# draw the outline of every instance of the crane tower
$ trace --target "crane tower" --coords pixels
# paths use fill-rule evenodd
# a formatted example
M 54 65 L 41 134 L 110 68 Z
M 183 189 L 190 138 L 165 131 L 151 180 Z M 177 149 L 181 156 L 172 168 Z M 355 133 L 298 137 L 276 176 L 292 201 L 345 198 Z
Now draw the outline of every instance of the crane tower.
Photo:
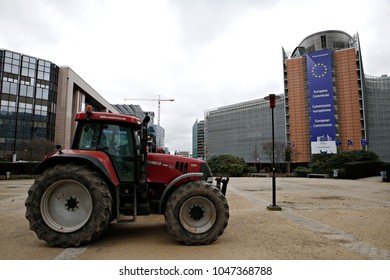
M 161 99 L 161 97 L 162 96 L 158 95 L 158 99 L 148 98 L 132 98 L 124 99 L 125 101 L 129 100 L 133 100 L 148 101 L 157 101 L 158 103 L 158 111 L 157 120 L 159 127 L 160 125 L 160 113 L 161 101 L 167 101 L 172 102 L 175 100 L 173 99 Z

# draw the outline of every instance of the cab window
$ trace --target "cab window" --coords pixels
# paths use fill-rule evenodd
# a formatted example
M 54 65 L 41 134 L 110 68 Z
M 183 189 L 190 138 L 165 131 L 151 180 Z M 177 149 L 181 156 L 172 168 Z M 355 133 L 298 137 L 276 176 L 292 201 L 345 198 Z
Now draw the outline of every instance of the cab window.
M 135 165 L 135 133 L 130 127 L 113 124 L 89 123 L 84 123 L 80 129 L 79 134 L 79 141 L 73 145 L 75 149 L 101 151 L 107 153 L 111 158 L 119 176 L 122 181 L 134 181 Z

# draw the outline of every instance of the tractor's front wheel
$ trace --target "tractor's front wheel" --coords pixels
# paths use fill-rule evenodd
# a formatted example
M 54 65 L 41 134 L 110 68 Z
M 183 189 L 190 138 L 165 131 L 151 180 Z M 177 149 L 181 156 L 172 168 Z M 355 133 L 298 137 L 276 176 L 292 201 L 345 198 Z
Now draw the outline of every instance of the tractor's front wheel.
M 75 247 L 82 245 L 89 242 L 99 236 L 104 230 L 109 222 L 112 209 L 112 198 L 109 189 L 104 180 L 99 174 L 84 166 L 69 164 L 61 164 L 46 170 L 35 181 L 28 191 L 28 196 L 25 203 L 26 209 L 26 217 L 30 223 L 30 229 L 36 233 L 39 239 L 45 240 L 50 246 Z
M 229 210 L 227 202 L 221 191 L 212 185 L 202 181 L 193 181 L 178 188 L 171 196 L 168 200 L 165 211 L 165 219 L 168 231 L 178 241 L 188 245 L 199 245 L 208 244 L 216 240 L 224 231 L 228 223 L 229 215 Z

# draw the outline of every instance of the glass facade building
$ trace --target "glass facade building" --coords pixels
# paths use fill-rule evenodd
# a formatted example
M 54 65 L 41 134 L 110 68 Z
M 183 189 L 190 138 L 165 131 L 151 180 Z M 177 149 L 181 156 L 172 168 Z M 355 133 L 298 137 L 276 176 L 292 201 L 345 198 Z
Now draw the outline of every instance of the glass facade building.
M 390 78 L 386 75 L 379 77 L 370 76 L 366 75 L 365 78 L 365 101 L 364 99 L 367 133 L 368 149 L 378 154 L 383 161 L 390 162 L 390 149 L 389 145 L 390 131 L 390 127 L 389 123 L 390 117 L 390 112 L 389 108 L 390 104 Z
M 50 141 L 54 141 L 55 130 L 56 108 L 59 67 L 49 61 L 17 53 L 7 50 L 0 50 L 0 112 L 1 116 L 0 121 L 0 160 L 11 160 L 12 156 L 16 154 L 17 146 L 18 141 L 33 139 L 44 139 Z
M 141 121 L 145 117 L 145 113 L 141 108 L 139 105 L 135 105 L 131 104 L 132 105 L 122 104 L 113 104 L 113 106 L 117 109 L 119 113 L 131 116 L 134 116 L 140 119 Z M 151 119 L 150 122 L 153 123 L 154 123 L 154 113 L 152 112 L 148 112 L 148 116 L 149 115 Z
M 269 101 L 259 99 L 210 110 L 205 113 L 205 153 L 206 159 L 223 154 L 230 154 L 242 158 L 248 163 L 271 163 L 272 159 L 263 149 L 264 145 L 272 143 L 272 116 Z M 274 110 L 275 138 L 275 143 L 286 144 L 285 121 L 285 114 L 284 97 L 277 100 Z
M 131 115 L 143 119 L 146 113 L 137 105 L 113 105 L 108 102 L 83 79 L 68 66 L 59 66 L 49 61 L 0 48 L 0 161 L 21 161 L 41 160 L 44 155 L 53 152 L 56 143 L 66 149 L 71 147 L 74 133 L 76 129 L 76 124 L 74 117 L 76 113 L 84 110 L 86 105 L 91 105 L 94 111 L 121 113 Z M 151 119 L 149 131 L 157 148 L 164 148 L 165 142 L 165 130 L 161 127 L 154 124 L 154 112 L 147 112 Z
M 160 148 L 164 149 L 165 147 L 165 129 L 158 125 L 153 124 L 149 124 L 148 127 L 148 132 L 151 136 L 153 138 L 153 142 L 155 143 L 156 148 Z
M 94 111 L 113 112 L 119 111 L 110 104 L 68 66 L 59 67 L 55 64 L 46 60 L 8 50 L 0 49 L 0 157 L 0 161 L 21 161 L 42 160 L 43 156 L 54 151 L 56 143 L 65 148 L 70 148 L 76 126 L 74 118 L 76 113 L 83 110 L 87 104 L 92 105 Z
M 348 34 L 342 31 L 336 30 L 328 30 L 309 35 L 304 39 L 302 41 L 299 45 L 294 51 L 291 58 L 297 57 L 301 57 L 308 53 L 313 52 L 324 49 L 330 49 L 334 50 L 341 49 L 352 48 L 356 47 L 357 39 L 352 37 Z
M 204 135 L 205 121 L 203 120 L 199 121 L 197 119 L 193 126 L 193 130 L 192 133 L 193 137 L 192 146 L 192 157 L 195 158 L 199 159 L 203 159 L 205 158 L 204 151 Z

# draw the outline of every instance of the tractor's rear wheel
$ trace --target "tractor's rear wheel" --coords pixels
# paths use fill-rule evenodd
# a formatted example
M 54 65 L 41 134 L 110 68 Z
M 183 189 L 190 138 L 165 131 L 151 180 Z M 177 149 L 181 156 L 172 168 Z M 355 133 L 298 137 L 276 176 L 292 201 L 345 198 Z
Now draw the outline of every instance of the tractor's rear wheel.
M 112 198 L 108 187 L 103 178 L 97 173 L 85 166 L 70 164 L 61 164 L 46 170 L 45 172 L 38 177 L 28 191 L 28 196 L 25 203 L 26 207 L 26 217 L 30 223 L 30 229 L 36 233 L 39 239 L 45 240 L 50 246 L 75 247 L 85 244 L 96 238 L 105 230 L 110 219 L 112 208 Z
M 178 188 L 171 196 L 168 200 L 165 211 L 165 219 L 168 231 L 178 241 L 188 245 L 199 245 L 208 244 L 216 240 L 224 231 L 228 223 L 229 215 L 229 210 L 227 202 L 221 191 L 212 185 L 202 181 L 193 181 Z

